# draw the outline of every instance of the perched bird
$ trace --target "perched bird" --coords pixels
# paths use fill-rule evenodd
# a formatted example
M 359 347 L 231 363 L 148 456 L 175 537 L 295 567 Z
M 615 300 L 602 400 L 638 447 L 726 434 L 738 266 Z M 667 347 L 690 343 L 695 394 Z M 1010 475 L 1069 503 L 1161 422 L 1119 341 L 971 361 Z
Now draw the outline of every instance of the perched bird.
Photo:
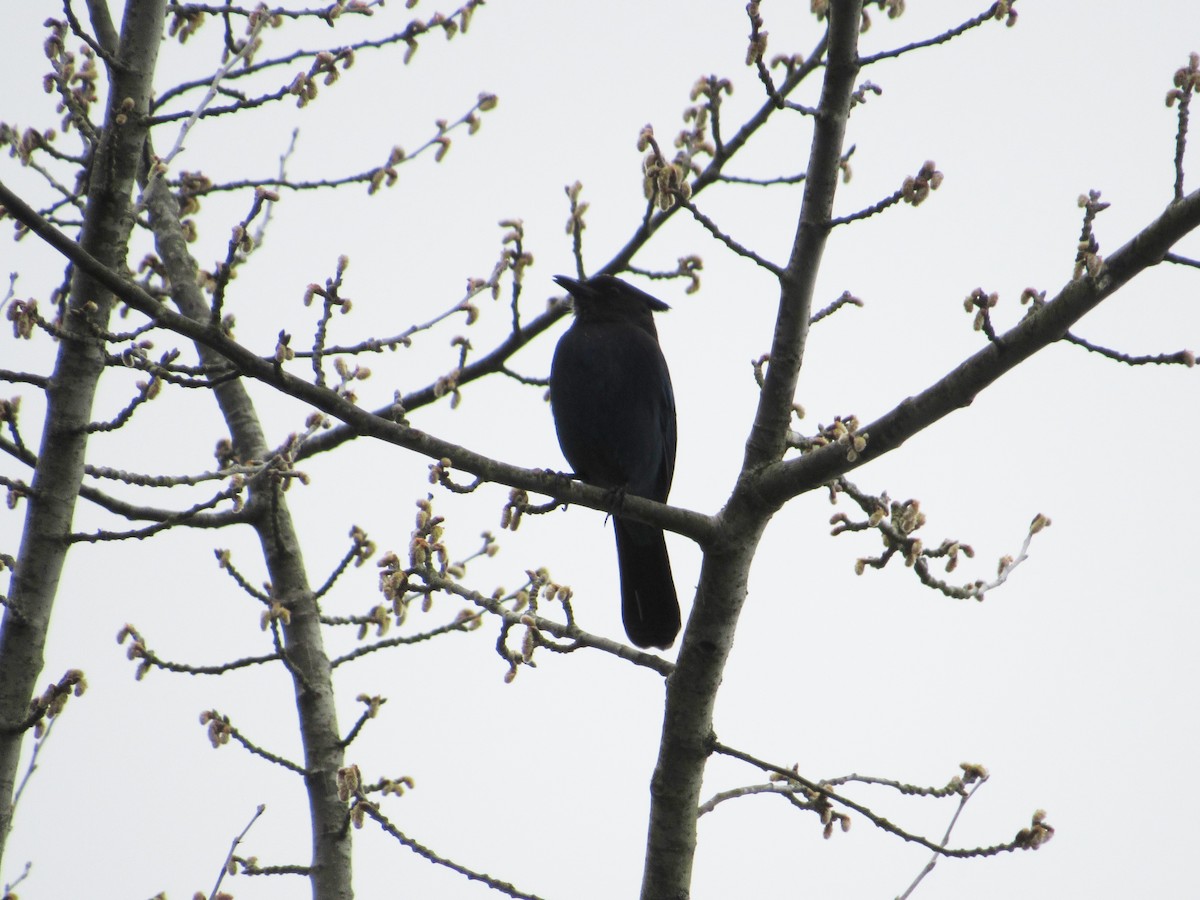
M 673 390 L 653 319 L 653 312 L 668 310 L 667 304 L 612 276 L 601 275 L 584 281 L 560 275 L 553 279 L 574 297 L 574 322 L 559 341 L 554 354 L 549 381 L 552 408 L 559 444 L 575 475 L 593 485 L 665 503 L 672 482 L 676 448 L 676 417 Z M 670 648 L 680 628 L 680 611 L 662 529 L 613 515 L 621 588 L 623 621 L 628 638 L 638 647 Z

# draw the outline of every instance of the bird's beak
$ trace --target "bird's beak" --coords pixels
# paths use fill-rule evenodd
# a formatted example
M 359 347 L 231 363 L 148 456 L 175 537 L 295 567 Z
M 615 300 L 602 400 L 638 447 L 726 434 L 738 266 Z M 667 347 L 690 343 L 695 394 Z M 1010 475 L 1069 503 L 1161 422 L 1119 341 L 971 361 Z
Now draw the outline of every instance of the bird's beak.
M 586 290 L 585 284 L 580 280 L 563 275 L 557 275 L 552 278 L 559 285 L 564 288 L 573 296 Z

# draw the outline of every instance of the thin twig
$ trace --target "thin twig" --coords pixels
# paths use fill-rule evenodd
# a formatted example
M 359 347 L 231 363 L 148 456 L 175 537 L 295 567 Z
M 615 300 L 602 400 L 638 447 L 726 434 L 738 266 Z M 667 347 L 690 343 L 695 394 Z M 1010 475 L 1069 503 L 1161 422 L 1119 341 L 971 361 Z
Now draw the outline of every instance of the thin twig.
M 794 784 L 766 783 L 740 787 L 716 793 L 707 801 L 698 807 L 697 818 L 711 812 L 723 802 L 741 797 L 762 794 L 781 794 L 790 796 L 804 789 Z
M 233 864 L 234 855 L 238 846 L 245 837 L 248 832 L 265 810 L 265 804 L 260 804 L 249 822 L 239 835 L 234 838 L 215 885 L 209 896 L 209 900 L 216 900 L 220 886 L 226 874 L 230 871 Z
M 1127 365 L 1166 364 L 1177 364 L 1192 367 L 1195 363 L 1195 352 L 1186 349 L 1167 354 L 1143 355 L 1130 355 L 1094 344 L 1067 331 L 1062 339 L 1067 342 L 1084 348 L 1089 351 Z
M 393 647 L 417 644 L 451 632 L 468 632 L 472 630 L 471 619 L 456 618 L 453 622 L 422 632 L 413 635 L 399 636 L 383 639 L 371 644 L 359 647 L 331 660 L 329 665 L 333 668 L 375 652 Z
M 740 244 L 720 229 L 712 220 L 702 213 L 698 209 L 691 201 L 677 196 L 677 202 L 691 213 L 696 220 L 716 238 L 737 254 L 751 260 L 777 277 L 783 277 L 784 268 L 764 258 L 748 248 Z
M 829 223 L 831 228 L 869 217 L 879 213 L 901 201 L 905 192 L 901 189 L 873 204 L 852 214 L 832 218 Z
M 940 846 L 944 849 L 948 843 L 952 832 L 966 804 L 974 794 L 988 780 L 985 774 L 971 786 L 970 791 L 960 794 L 959 802 L 941 842 Z M 935 867 L 940 857 L 939 853 L 935 852 L 926 865 L 906 890 L 896 900 L 908 900 L 919 884 Z
M 993 3 L 986 11 L 966 21 L 958 26 L 931 38 L 916 42 L 891 50 L 860 58 L 859 63 L 862 68 L 879 61 L 894 58 L 915 50 L 948 42 L 954 38 L 982 24 L 990 19 L 995 19 L 1000 3 Z
M 37 768 L 38 757 L 52 731 L 57 717 L 46 719 L 47 723 L 40 737 L 34 743 L 28 764 L 19 784 L 13 795 L 9 813 L 10 828 L 15 816 L 17 807 L 25 789 Z
M 427 847 L 408 837 L 396 828 L 379 810 L 373 803 L 360 796 L 352 809 L 375 820 L 384 832 L 390 835 L 404 846 L 430 862 L 447 868 L 471 880 L 478 881 L 517 900 L 542 900 L 536 895 L 521 891 L 511 884 L 497 879 L 484 873 L 478 872 L 439 855 Z
M 845 291 L 842 295 L 828 305 L 811 316 L 810 321 L 810 325 L 818 322 L 831 315 L 844 306 L 850 305 L 860 307 L 865 306 L 862 300 L 852 295 L 849 291 Z
M 1168 252 L 1163 256 L 1163 261 L 1170 262 L 1176 264 L 1198 268 L 1200 268 L 1200 260 L 1186 257 L 1174 253 Z
M 1021 849 L 1033 849 L 1041 843 L 1031 843 L 1028 838 L 1022 840 L 1021 836 L 1008 843 L 970 849 L 950 849 L 939 845 L 926 838 L 906 831 L 864 806 L 830 790 L 824 785 L 804 778 L 787 767 L 774 765 L 714 740 L 712 744 L 712 751 L 746 762 L 770 773 L 775 773 L 804 787 L 809 790 L 858 813 L 877 827 L 906 841 L 920 845 L 942 856 L 961 858 L 988 857 Z
M 219 68 L 210 81 L 207 93 L 196 106 L 181 127 L 174 144 L 171 149 L 160 161 L 160 166 L 155 168 L 158 175 L 165 173 L 176 156 L 184 149 L 183 142 L 187 135 L 200 118 L 206 107 L 217 97 L 220 84 L 236 65 L 250 54 L 256 47 L 256 42 L 259 34 L 270 21 L 270 15 L 262 15 L 254 23 L 243 45 L 236 54 L 232 54 L 225 64 Z
M 16 896 L 12 890 L 16 887 L 30 875 L 32 868 L 32 863 L 27 860 L 21 874 L 11 882 L 5 884 L 3 891 L 3 897 L 7 898 Z
M 792 185 L 801 183 L 807 178 L 807 173 L 804 172 L 789 176 L 781 176 L 761 179 L 748 177 L 729 175 L 721 175 L 716 178 L 717 181 L 725 183 L 740 184 L 766 187 L 781 184 Z

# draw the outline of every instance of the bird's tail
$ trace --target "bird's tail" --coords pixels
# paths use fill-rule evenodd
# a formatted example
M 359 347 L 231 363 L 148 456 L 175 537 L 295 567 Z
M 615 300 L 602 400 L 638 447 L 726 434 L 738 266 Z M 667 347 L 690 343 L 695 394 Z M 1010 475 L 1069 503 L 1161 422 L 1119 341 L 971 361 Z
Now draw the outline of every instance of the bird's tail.
M 613 517 L 621 586 L 623 623 L 629 639 L 639 647 L 670 648 L 681 625 L 680 611 L 663 532 L 659 528 Z

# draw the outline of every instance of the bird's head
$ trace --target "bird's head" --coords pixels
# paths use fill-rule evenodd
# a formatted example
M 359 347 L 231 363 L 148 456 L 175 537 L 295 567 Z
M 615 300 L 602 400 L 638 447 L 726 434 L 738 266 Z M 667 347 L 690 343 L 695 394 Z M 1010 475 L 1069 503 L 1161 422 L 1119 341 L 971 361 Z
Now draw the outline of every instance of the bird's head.
M 612 275 L 599 275 L 585 281 L 558 274 L 553 280 L 567 290 L 573 298 L 576 318 L 587 323 L 597 323 L 609 321 L 632 322 L 657 336 L 652 313 L 665 311 L 671 308 L 664 302 Z

